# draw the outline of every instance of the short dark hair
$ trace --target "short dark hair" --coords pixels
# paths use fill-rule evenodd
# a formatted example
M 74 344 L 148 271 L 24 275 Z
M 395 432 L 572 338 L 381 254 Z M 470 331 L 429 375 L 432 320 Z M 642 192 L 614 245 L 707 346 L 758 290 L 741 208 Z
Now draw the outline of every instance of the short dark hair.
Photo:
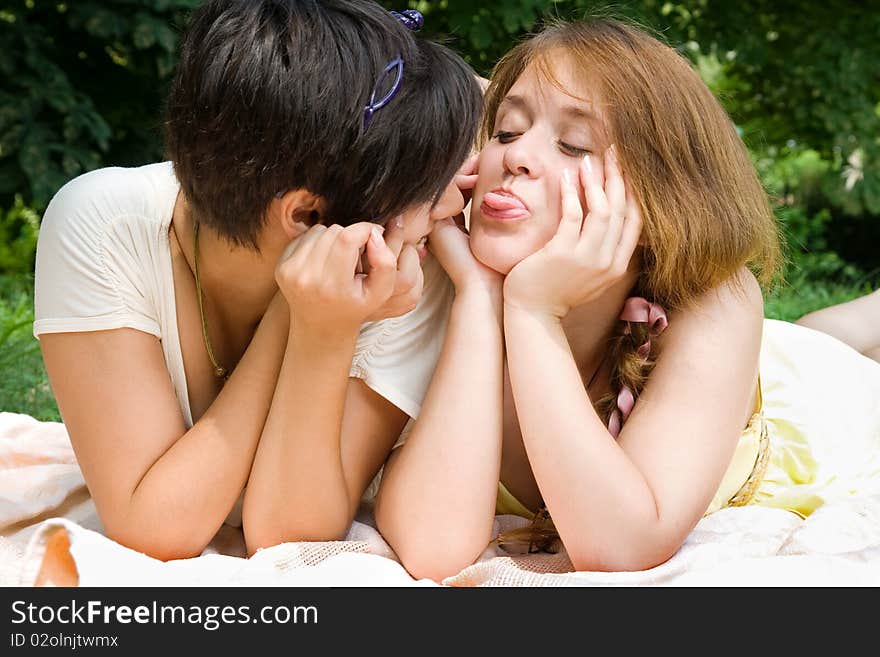
M 267 207 L 277 193 L 303 187 L 325 199 L 323 222 L 347 224 L 364 219 L 384 222 L 412 205 L 436 199 L 449 182 L 475 142 L 482 106 L 482 94 L 471 69 L 457 54 L 442 44 L 417 38 L 373 0 L 210 0 L 195 11 L 182 43 L 178 68 L 169 93 L 166 110 L 166 148 L 187 199 L 197 218 L 234 243 L 255 248 Z M 405 61 L 402 84 L 394 99 L 374 114 L 368 130 L 364 131 L 364 109 L 384 68 L 399 54 Z

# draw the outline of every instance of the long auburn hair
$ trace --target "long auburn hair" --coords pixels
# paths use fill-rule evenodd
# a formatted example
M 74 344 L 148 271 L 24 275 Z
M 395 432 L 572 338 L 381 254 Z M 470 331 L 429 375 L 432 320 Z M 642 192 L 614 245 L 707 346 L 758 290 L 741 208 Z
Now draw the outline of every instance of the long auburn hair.
M 765 190 L 729 115 L 684 57 L 640 26 L 615 18 L 595 17 L 573 22 L 555 20 L 500 58 L 491 73 L 481 131 L 481 145 L 491 137 L 499 105 L 519 77 L 531 65 L 552 84 L 569 94 L 553 76 L 553 62 L 565 57 L 599 95 L 609 143 L 613 143 L 629 190 L 638 204 L 643 218 L 641 272 L 633 292 L 674 311 L 687 306 L 703 293 L 733 278 L 742 267 L 748 267 L 765 289 L 774 282 L 781 258 L 778 228 Z M 600 417 L 607 419 L 616 406 L 617 393 L 625 385 L 638 397 L 654 365 L 655 353 L 643 358 L 636 352 L 647 336 L 648 325 L 632 323 L 629 335 L 624 332 L 627 323 L 621 321 L 609 347 L 612 393 L 594 402 Z M 545 548 L 559 538 L 545 509 L 538 513 L 531 526 L 501 535 L 498 542 L 509 543 L 528 536 L 530 544 Z

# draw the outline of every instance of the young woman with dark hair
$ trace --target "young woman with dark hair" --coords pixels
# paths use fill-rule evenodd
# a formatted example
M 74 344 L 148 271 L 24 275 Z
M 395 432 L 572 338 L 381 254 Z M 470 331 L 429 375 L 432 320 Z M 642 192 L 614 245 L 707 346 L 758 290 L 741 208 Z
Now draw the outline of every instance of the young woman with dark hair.
M 447 48 L 414 35 L 422 17 L 415 12 L 390 13 L 368 0 L 209 0 L 192 15 L 168 101 L 166 131 L 169 161 L 133 168 L 106 168 L 82 175 L 60 189 L 44 215 L 37 251 L 34 328 L 61 413 L 107 536 L 161 560 L 197 556 L 225 522 L 242 525 L 249 552 L 284 541 L 341 539 L 345 534 L 363 496 L 407 422 L 417 413 L 438 353 L 453 291 L 447 277 L 423 246 L 435 220 L 460 213 L 464 200 L 453 179 L 474 144 L 482 102 L 480 85 L 464 61 Z

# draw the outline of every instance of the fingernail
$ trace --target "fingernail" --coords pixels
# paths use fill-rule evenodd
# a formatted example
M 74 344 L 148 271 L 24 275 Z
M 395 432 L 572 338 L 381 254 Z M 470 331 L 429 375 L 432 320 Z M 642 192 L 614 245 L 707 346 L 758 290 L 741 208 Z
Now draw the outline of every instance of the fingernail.
M 616 159 L 616 152 L 615 145 L 613 144 L 611 145 L 610 145 L 607 151 L 609 156 L 612 158 Z
M 586 155 L 583 157 L 583 161 L 586 169 L 589 174 L 592 174 L 593 171 L 591 162 L 590 155 Z
M 379 226 L 373 226 L 371 232 L 371 239 L 376 246 L 381 245 L 382 241 L 382 234 Z
M 571 183 L 571 176 L 570 171 L 566 168 L 564 168 L 563 171 L 562 176 L 565 183 L 566 184 L 570 185 Z

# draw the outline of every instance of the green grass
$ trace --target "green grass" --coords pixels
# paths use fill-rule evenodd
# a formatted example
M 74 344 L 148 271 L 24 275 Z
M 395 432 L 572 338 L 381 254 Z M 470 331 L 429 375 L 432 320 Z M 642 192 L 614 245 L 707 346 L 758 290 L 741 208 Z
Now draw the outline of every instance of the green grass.
M 781 280 L 765 297 L 765 317 L 793 322 L 809 312 L 848 301 L 871 292 L 880 286 L 880 269 L 869 272 L 865 272 L 843 261 L 835 253 L 798 253 L 786 266 Z
M 33 309 L 33 278 L 29 276 L 18 276 L 0 275 L 0 411 L 24 413 L 45 421 L 61 421 L 57 405 L 49 385 L 38 342 L 32 335 Z
M 778 287 L 765 296 L 765 317 L 789 321 L 794 321 L 812 311 L 842 303 L 871 292 L 873 288 L 867 283 L 861 286 L 837 283 L 819 284 L 814 283 L 807 285 L 802 285 L 796 288 L 788 285 Z

